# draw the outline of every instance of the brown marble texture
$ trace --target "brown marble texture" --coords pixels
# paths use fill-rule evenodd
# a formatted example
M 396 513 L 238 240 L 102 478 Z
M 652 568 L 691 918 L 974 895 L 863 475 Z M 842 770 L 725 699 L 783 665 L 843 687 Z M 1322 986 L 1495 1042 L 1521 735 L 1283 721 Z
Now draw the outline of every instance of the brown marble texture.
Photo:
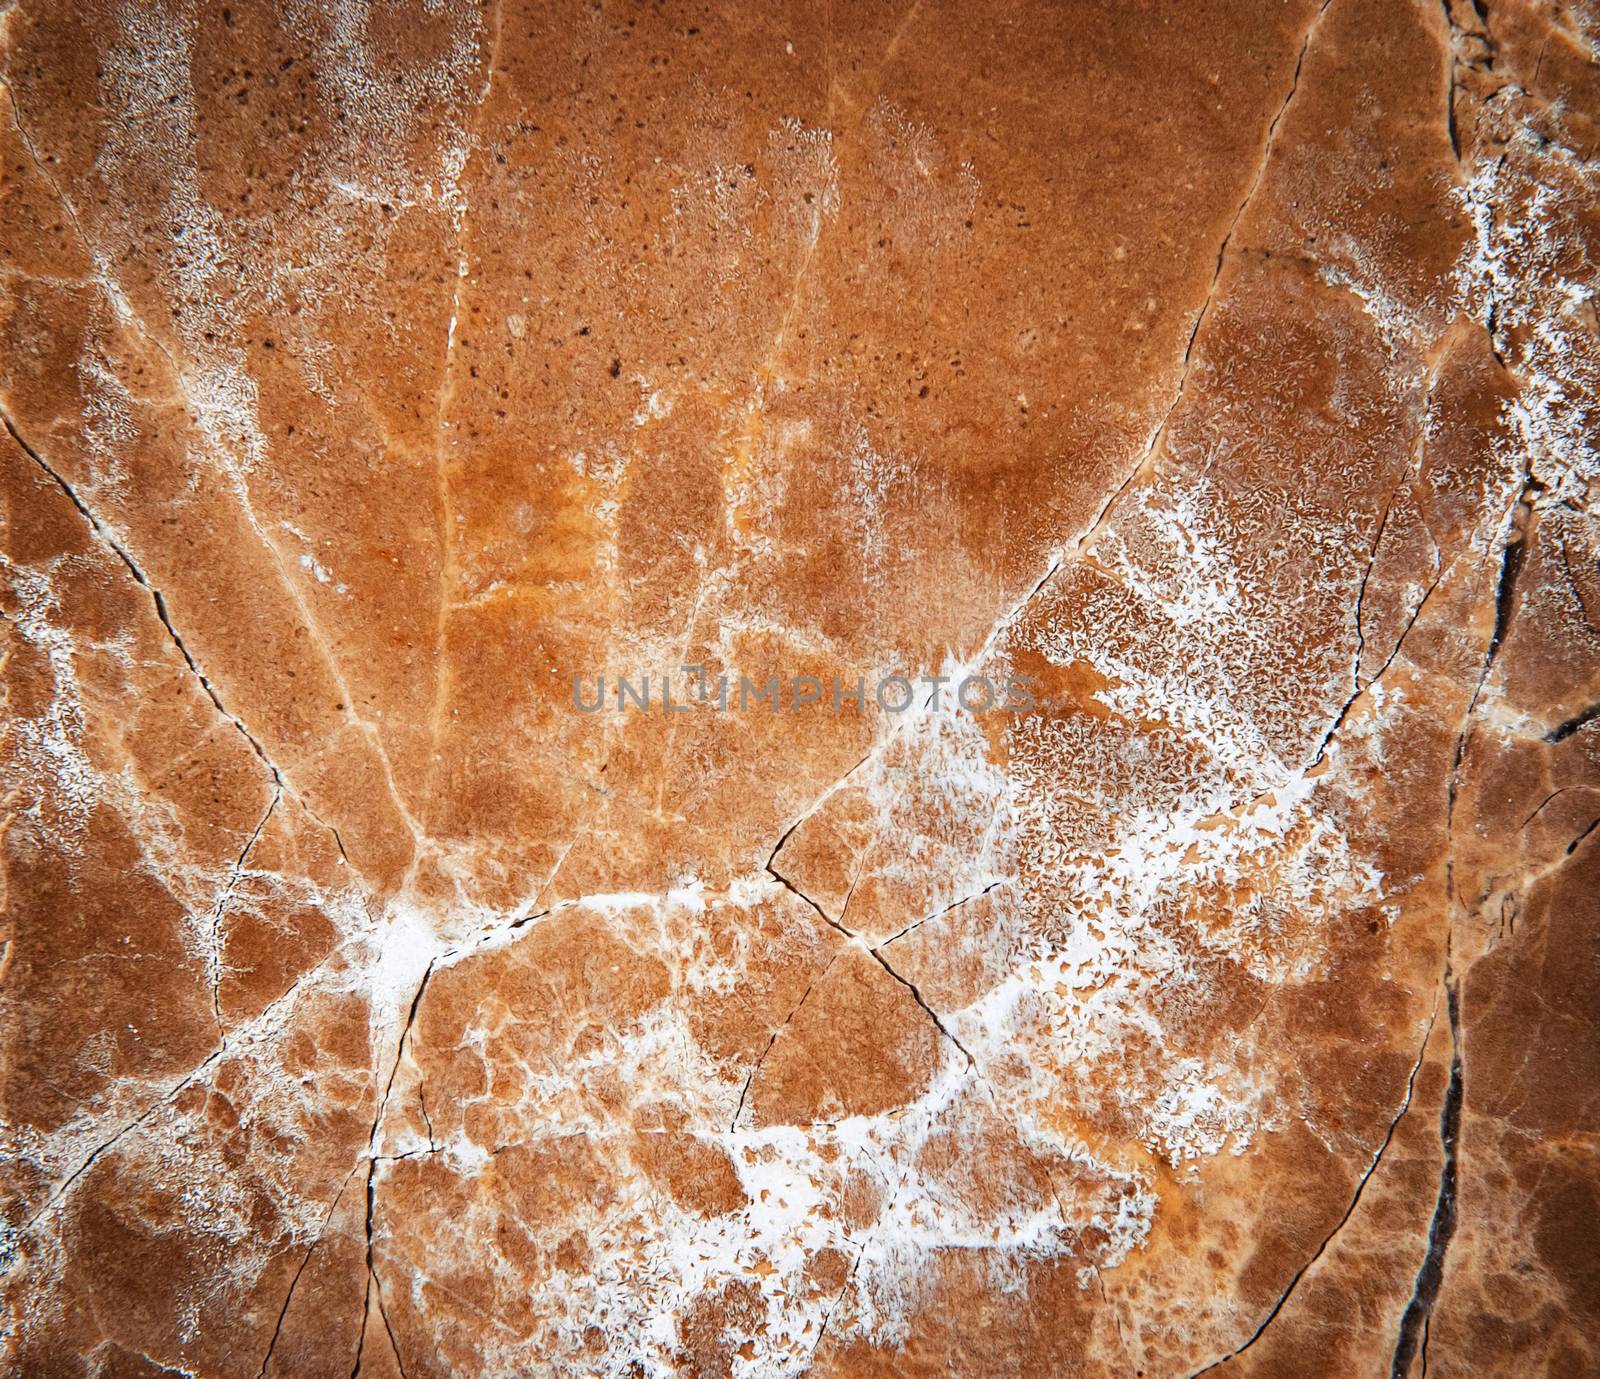
M 0 11 L 0 831 L 0 1370 L 24 1376 L 1129 1379 L 1186 1376 L 1565 1379 L 1600 1373 L 1600 734 L 1600 9 L 1593 0 L 701 0 L 8 0 Z M 887 673 L 1028 684 L 1026 707 L 883 709 L 869 687 Z M 688 664 L 719 676 L 869 684 L 863 702 L 718 706 L 693 694 Z M 668 677 L 686 711 L 580 712 L 573 680 Z

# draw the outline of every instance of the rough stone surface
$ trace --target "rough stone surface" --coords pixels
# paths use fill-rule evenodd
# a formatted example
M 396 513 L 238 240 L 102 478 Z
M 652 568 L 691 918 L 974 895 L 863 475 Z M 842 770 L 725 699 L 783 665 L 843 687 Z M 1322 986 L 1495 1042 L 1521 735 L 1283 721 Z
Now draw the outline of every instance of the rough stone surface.
M 1042 0 L 659 4 L 528 0 L 12 0 L 0 13 L 0 565 L 4 644 L 0 1144 L 5 1370 L 25 1376 L 963 1376 L 1579 1376 L 1600 1369 L 1600 531 L 1588 505 L 1600 468 L 1600 10 L 1592 0 Z M 1031 705 L 978 714 L 941 702 L 707 703 L 682 665 L 732 679 L 976 675 L 1031 684 Z M 687 711 L 580 712 L 573 679 L 667 677 Z

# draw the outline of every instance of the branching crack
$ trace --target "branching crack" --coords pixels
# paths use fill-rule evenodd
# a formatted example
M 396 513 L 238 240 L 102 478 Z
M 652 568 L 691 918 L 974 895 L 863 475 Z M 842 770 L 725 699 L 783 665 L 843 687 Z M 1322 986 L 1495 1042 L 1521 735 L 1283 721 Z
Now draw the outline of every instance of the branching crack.
M 164 1104 L 169 1104 L 185 1089 L 199 1079 L 223 1057 L 224 1050 L 219 1046 L 163 1093 L 158 1100 L 93 1149 L 27 1221 L 24 1229 L 30 1229 L 65 1196 L 69 1189 L 85 1174 L 95 1161 L 125 1136 L 140 1125 Z M 351 940 L 347 939 L 328 953 L 313 967 L 296 979 L 287 990 L 270 1002 L 249 1021 L 235 1028 L 235 1035 L 259 1030 L 269 1024 L 312 974 L 344 956 Z M 452 956 L 454 949 L 441 956 Z
M 1323 760 L 1333 739 L 1346 721 L 1356 702 L 1375 687 L 1394 663 L 1424 609 L 1443 580 L 1444 571 L 1442 567 L 1436 574 L 1408 618 L 1395 645 L 1377 671 L 1363 685 L 1359 679 L 1360 650 L 1357 654 L 1357 683 L 1330 722 L 1311 761 L 1312 768 L 1319 765 Z
M 879 964 L 890 977 L 906 988 L 943 1037 L 964 1055 L 970 1068 L 977 1071 L 977 1061 L 971 1052 L 950 1030 L 941 1018 L 928 1004 L 915 984 L 896 971 L 880 951 L 883 944 L 875 947 L 867 943 L 858 933 L 833 918 L 817 903 L 776 870 L 773 860 L 769 859 L 766 868 L 767 872 L 808 905 L 831 927 L 852 941 L 861 945 Z M 779 850 L 774 848 L 773 859 Z
M 376 1268 L 374 1246 L 374 1223 L 376 1208 L 376 1188 L 378 1156 L 370 1156 L 368 1162 L 368 1169 L 366 1189 L 367 1201 L 365 1222 L 367 1287 L 364 1293 L 362 1326 L 351 1378 L 356 1379 L 361 1370 L 367 1326 L 370 1320 L 372 1303 L 376 1297 L 379 1318 L 389 1341 L 401 1379 L 408 1379 L 394 1331 L 388 1317 L 383 1297 L 381 1280 Z
M 398 1039 L 395 1054 L 383 1092 L 378 1101 L 368 1139 L 366 1157 L 368 1169 L 366 1186 L 367 1198 L 365 1222 L 367 1285 L 363 1301 L 363 1317 L 354 1365 L 351 1372 L 353 1379 L 359 1374 L 373 1295 L 377 1293 L 379 1314 L 390 1340 L 403 1379 L 405 1372 L 385 1310 L 375 1264 L 374 1229 L 376 1209 L 377 1167 L 381 1157 L 376 1152 L 378 1135 L 389 1098 L 421 1003 L 439 961 L 450 954 L 444 953 L 430 960 L 409 1005 L 406 1021 Z
M 1378 522 L 1358 588 L 1354 616 L 1357 645 L 1355 656 L 1354 675 L 1355 692 L 1359 693 L 1361 685 L 1361 669 L 1365 648 L 1364 606 L 1369 583 L 1374 569 L 1396 496 L 1398 489 L 1386 502 Z
M 377 1106 L 370 1131 L 368 1144 L 369 1154 L 375 1149 L 378 1134 L 389 1097 L 424 995 L 438 963 L 442 957 L 449 957 L 449 952 L 437 956 L 430 961 L 421 979 L 410 1004 L 405 1025 L 400 1035 L 387 1081 Z
M 873 758 L 880 747 L 875 747 L 860 758 L 842 775 L 817 796 L 807 808 L 786 827 L 769 854 L 765 868 L 772 876 L 822 913 L 815 903 L 791 886 L 787 879 L 775 870 L 775 861 L 790 838 L 832 795 L 849 781 L 861 767 Z M 824 913 L 823 917 L 833 923 L 832 919 Z

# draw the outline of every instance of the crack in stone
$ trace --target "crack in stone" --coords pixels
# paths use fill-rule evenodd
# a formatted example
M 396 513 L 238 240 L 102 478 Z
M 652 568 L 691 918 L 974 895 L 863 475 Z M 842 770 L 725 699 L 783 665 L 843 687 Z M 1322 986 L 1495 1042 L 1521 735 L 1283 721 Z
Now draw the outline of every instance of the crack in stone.
M 1600 717 L 1600 702 L 1588 706 L 1580 712 L 1565 720 L 1547 733 L 1544 739 L 1547 744 L 1555 745 L 1565 741 L 1590 723 Z
M 23 1229 L 29 1230 L 64 1197 L 71 1186 L 82 1177 L 97 1159 L 166 1104 L 170 1104 L 177 1096 L 223 1057 L 225 1050 L 219 1046 L 174 1084 L 144 1111 L 96 1147 L 26 1222 Z M 352 943 L 364 940 L 365 936 L 358 933 L 340 943 L 246 1024 L 235 1028 L 235 1034 L 252 1032 L 266 1023 L 293 995 L 305 980 L 342 955 Z M 517 921 L 514 928 L 541 916 L 536 915 Z M 454 955 L 455 949 L 443 953 L 437 961 Z
M 223 970 L 220 942 L 222 920 L 228 903 L 235 891 L 247 860 L 283 797 L 282 782 L 275 782 L 272 800 L 235 862 L 227 885 L 212 911 L 209 925 L 211 949 L 211 989 L 213 1012 L 222 1050 L 227 1049 L 227 1039 L 220 1008 L 220 992 Z
M 93 1165 L 100 1157 L 151 1117 L 163 1106 L 169 1104 L 207 1069 L 223 1055 L 220 1047 L 136 1117 L 94 1148 L 79 1166 L 66 1178 L 39 1209 L 28 1219 L 24 1228 L 29 1230 L 59 1203 L 69 1190 Z
M 821 905 L 807 895 L 775 869 L 773 859 L 769 859 L 766 869 L 776 880 L 808 905 L 830 926 L 859 946 L 872 956 L 889 976 L 906 988 L 943 1037 L 963 1054 L 971 1070 L 978 1072 L 977 1061 L 969 1049 L 952 1033 L 938 1014 L 929 1005 L 915 984 L 896 971 L 880 951 L 881 945 L 875 947 L 867 943 L 859 934 L 828 915 Z
M 427 1107 L 424 1080 L 419 1069 L 418 1084 L 418 1103 L 419 1111 L 427 1131 L 430 1151 L 436 1150 L 438 1146 L 435 1137 L 433 1124 Z
M 1356 692 L 1360 692 L 1361 680 L 1360 672 L 1365 649 L 1364 604 L 1370 580 L 1399 488 L 1397 487 L 1386 501 L 1374 534 L 1357 592 L 1354 614 L 1357 643 L 1353 676 Z
M 974 902 L 1000 888 L 1012 884 L 1009 880 L 1001 879 L 993 882 L 979 891 L 951 902 L 940 909 L 909 924 L 890 938 L 883 941 L 880 947 L 886 947 L 898 941 L 917 929 L 948 914 L 954 910 Z
M 868 947 L 868 951 L 889 975 L 907 989 L 917 1003 L 927 1015 L 941 1035 L 953 1045 L 965 1056 L 970 1070 L 979 1073 L 977 1060 L 970 1050 L 953 1033 L 925 999 L 917 985 L 896 971 L 877 947 Z
M 385 1087 L 379 1100 L 369 1134 L 368 1147 L 369 1155 L 375 1149 L 377 1137 L 386 1108 L 419 1008 L 436 967 L 440 961 L 453 955 L 454 949 L 436 956 L 429 962 L 410 1003 L 405 1024 L 400 1035 Z
M 1427 1251 L 1416 1278 L 1412 1297 L 1402 1316 L 1389 1379 L 1407 1379 L 1420 1342 L 1425 1349 L 1427 1328 L 1442 1284 L 1445 1257 L 1457 1226 L 1458 1150 L 1464 1098 L 1464 1081 L 1460 1042 L 1459 981 L 1447 985 L 1446 998 L 1452 1045 L 1450 1074 L 1440 1121 L 1440 1138 L 1444 1156 L 1434 1212 L 1429 1227 Z
M 1574 790 L 1591 790 L 1600 789 L 1600 786 L 1580 785 L 1573 785 L 1559 788 L 1547 794 L 1522 822 L 1518 832 L 1524 831 L 1543 810 L 1556 799 L 1562 795 Z
M 765 868 L 775 878 L 821 912 L 820 907 L 789 884 L 787 880 L 775 870 L 774 864 L 777 857 L 792 835 L 828 801 L 859 769 L 870 761 L 889 744 L 894 735 L 893 730 L 884 741 L 874 746 L 817 796 L 805 810 L 786 827 L 769 854 Z M 832 919 L 824 913 L 822 917 L 832 923 Z
M 358 1166 L 357 1164 L 347 1174 L 330 1204 L 316 1235 L 308 1247 L 291 1280 L 258 1374 L 256 1379 L 265 1379 L 269 1366 L 298 1283 L 313 1254 L 325 1235 L 334 1213 Z
M 355 714 L 356 700 L 345 681 L 342 669 L 297 584 L 286 567 L 277 544 L 261 526 L 251 504 L 247 486 L 233 459 L 217 444 L 226 461 L 225 470 L 248 525 L 273 558 L 282 585 L 298 609 L 301 624 L 312 637 L 357 726 L 374 747 L 382 761 L 389 792 L 416 844 L 424 838 L 398 790 L 386 747 L 373 725 Z M 34 166 L 68 216 L 74 232 L 96 274 L 96 284 L 106 296 L 119 321 L 129 325 L 166 360 L 179 395 L 194 421 L 205 410 L 194 400 L 186 373 L 172 349 L 151 332 L 130 304 L 120 286 L 100 268 L 97 254 L 70 199 L 46 166 L 25 126 L 12 84 L 0 80 L 6 91 L 16 132 Z M 145 579 L 124 548 L 113 540 L 66 481 L 24 441 L 8 416 L 4 418 L 6 428 L 23 448 L 55 478 L 86 518 L 156 599 L 158 612 L 189 664 L 220 711 L 234 722 L 281 785 L 283 777 L 260 743 L 225 708 L 170 624 L 162 596 Z
M 1570 857 L 1577 849 L 1600 825 L 1600 816 L 1596 816 L 1565 848 L 1563 857 Z
M 218 712 L 234 726 L 268 770 L 277 788 L 284 789 L 284 777 L 259 740 L 224 704 L 213 684 L 201 669 L 171 619 L 164 595 L 147 577 L 128 551 L 99 519 L 75 489 L 20 432 L 8 411 L 0 408 L 0 422 L 16 444 L 57 486 L 88 524 L 93 532 L 117 557 L 135 581 L 150 595 L 158 618 L 170 639 Z
M 376 1182 L 379 1156 L 369 1156 L 366 1189 L 367 1200 L 365 1221 L 367 1286 L 364 1292 L 362 1321 L 355 1362 L 351 1372 L 351 1379 L 358 1379 L 362 1366 L 366 1332 L 371 1313 L 372 1300 L 376 1297 L 379 1317 L 389 1341 L 401 1379 L 408 1379 L 394 1331 L 388 1317 L 383 1297 L 381 1280 L 376 1267 L 374 1248 L 374 1221 L 376 1209 Z
M 1526 558 L 1527 540 L 1531 533 L 1526 522 L 1520 531 L 1513 528 L 1502 550 L 1502 566 L 1496 589 L 1494 624 L 1484 666 L 1485 679 L 1509 630 L 1514 611 L 1516 589 Z M 1527 491 L 1517 505 L 1521 509 L 1527 505 Z
M 1054 1175 L 1047 1166 L 1044 1172 L 1064 1230 L 1073 1240 L 1095 1276 L 1103 1305 L 1110 1314 L 1125 1358 L 1131 1358 L 1131 1352 L 1122 1324 L 1120 1314 L 1111 1301 L 1100 1266 L 1085 1243 L 1078 1228 L 1072 1225 L 1065 1210 Z
M 364 1291 L 362 1316 L 355 1356 L 349 1379 L 358 1379 L 363 1358 L 367 1324 L 370 1314 L 372 1279 L 370 1264 L 370 1206 L 369 1208 L 368 1233 L 368 1267 L 366 1283 Z
M 1530 501 L 1540 487 L 1529 471 L 1525 469 L 1523 485 L 1516 502 L 1503 520 L 1507 530 L 1494 597 L 1495 619 L 1476 682 L 1463 717 L 1450 770 L 1446 809 L 1446 902 L 1456 899 L 1454 868 L 1455 861 L 1454 835 L 1461 771 L 1477 708 L 1514 613 L 1514 586 L 1522 564 L 1521 550 L 1530 535 L 1537 514 Z
M 745 1079 L 734 1115 L 729 1124 L 729 1133 L 735 1131 L 753 1080 L 782 1032 L 799 1012 L 814 988 L 827 974 L 839 955 L 835 953 L 825 966 L 807 986 L 799 1000 L 781 1024 L 773 1030 L 766 1045 Z
M 374 1264 L 372 1270 L 372 1280 L 377 1300 L 379 1316 L 390 1344 L 397 1368 L 402 1379 L 409 1379 L 394 1330 L 388 1316 L 381 1279 Z M 369 1229 L 369 1256 L 370 1254 L 370 1227 Z
M 980 663 L 989 655 L 999 638 L 1068 564 L 1079 560 L 1107 522 L 1112 509 L 1137 479 L 1151 467 L 1167 435 L 1169 424 L 1187 390 L 1194 347 L 1201 327 L 1212 307 L 1235 232 L 1257 191 L 1271 158 L 1278 128 L 1297 92 L 1305 57 L 1332 0 L 1323 0 L 1299 47 L 1288 91 L 1268 125 L 1262 154 L 1249 186 L 1220 243 L 1213 277 L 1187 338 L 1181 360 L 1181 372 L 1174 395 L 1146 443 L 1135 466 L 1102 503 L 1087 527 L 1073 540 L 1056 552 L 1033 587 L 998 618 L 973 656 L 972 663 Z M 895 738 L 906 720 L 901 721 L 841 778 L 828 787 L 784 833 L 771 854 L 775 857 L 794 830 L 864 764 L 882 752 Z
M 1425 591 L 1423 596 L 1409 616 L 1394 647 L 1378 670 L 1362 685 L 1359 680 L 1360 651 L 1357 652 L 1357 684 L 1334 716 L 1313 757 L 1308 770 L 1321 764 L 1333 739 L 1345 722 L 1354 706 L 1364 694 L 1370 693 L 1394 663 L 1427 604 L 1443 580 L 1444 572 L 1442 567 Z
M 813 1344 L 800 1373 L 808 1374 L 825 1337 L 834 1314 L 848 1292 L 880 1226 L 869 1234 L 860 1246 L 855 1260 L 842 1286 L 822 1320 L 816 1340 Z M 880 1219 L 887 1218 L 904 1187 L 905 1179 L 902 1175 L 901 1182 L 896 1186 Z
M 817 1337 L 807 1358 L 801 1374 L 809 1373 L 811 1367 L 826 1335 L 834 1314 L 848 1292 L 854 1280 L 871 1242 L 870 1238 L 863 1242 L 841 1288 L 822 1319 Z
M 1438 1006 L 1437 998 L 1428 1020 L 1421 1046 L 1408 1076 L 1403 1100 L 1372 1160 L 1359 1179 L 1354 1192 L 1344 1212 L 1307 1261 L 1293 1276 L 1285 1290 L 1252 1335 L 1241 1345 L 1190 1375 L 1193 1379 L 1217 1369 L 1252 1347 L 1279 1315 L 1306 1274 L 1324 1254 L 1355 1213 L 1368 1183 L 1376 1172 L 1412 1102 L 1416 1079 L 1426 1056 L 1426 1050 L 1436 1022 Z
M 409 1005 L 406 1021 L 398 1039 L 395 1054 L 384 1089 L 378 1101 L 368 1139 L 365 1157 L 368 1164 L 366 1221 L 366 1254 L 369 1283 L 364 1297 L 362 1325 L 352 1377 L 359 1374 L 374 1285 L 378 1285 L 380 1317 L 388 1331 L 388 1325 L 375 1266 L 373 1237 L 376 1202 L 377 1139 L 390 1095 L 421 1003 L 438 963 L 453 954 L 453 949 L 430 960 Z M 389 1330 L 390 1342 L 394 1345 L 394 1334 Z M 396 1347 L 396 1364 L 401 1364 Z
M 1457 22 L 1450 0 L 1439 0 L 1446 27 L 1447 90 L 1446 95 L 1446 132 L 1452 155 L 1459 169 L 1464 168 L 1456 113 L 1458 93 L 1461 89 L 1460 70 L 1464 65 L 1470 72 L 1485 73 L 1493 71 L 1495 56 L 1495 44 L 1487 26 L 1487 8 L 1473 0 L 1474 13 L 1482 27 L 1478 33 L 1465 29 Z M 1542 47 L 1536 65 L 1535 80 L 1544 55 Z M 1478 51 L 1469 53 L 1469 45 L 1478 45 Z
M 1035 587 L 998 620 L 973 659 L 981 661 L 990 651 L 1001 634 L 1067 565 L 1074 562 L 1092 545 L 1116 504 L 1141 476 L 1151 472 L 1165 445 L 1171 420 L 1186 394 L 1198 335 L 1213 306 L 1234 235 L 1259 188 L 1270 163 L 1279 126 L 1298 90 L 1305 57 L 1332 0 L 1323 0 L 1300 43 L 1288 91 L 1268 124 L 1261 157 L 1245 195 L 1239 204 L 1220 243 L 1211 282 L 1188 335 L 1182 355 L 1180 375 L 1174 395 L 1141 452 L 1138 463 L 1104 501 L 1091 522 L 1077 538 L 1057 552 Z

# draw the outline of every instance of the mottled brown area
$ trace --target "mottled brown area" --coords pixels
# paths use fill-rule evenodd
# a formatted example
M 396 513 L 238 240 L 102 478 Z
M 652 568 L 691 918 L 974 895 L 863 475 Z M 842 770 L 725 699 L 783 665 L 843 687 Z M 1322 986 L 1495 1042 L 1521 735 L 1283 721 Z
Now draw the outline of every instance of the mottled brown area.
M 1600 1372 L 1600 905 L 1600 533 L 1590 507 L 1600 468 L 1600 12 L 1590 0 L 1123 0 L 653 5 L 531 0 L 18 0 L 0 15 L 0 1232 L 6 1373 L 85 1379 L 923 1376 L 1572 1376 Z

